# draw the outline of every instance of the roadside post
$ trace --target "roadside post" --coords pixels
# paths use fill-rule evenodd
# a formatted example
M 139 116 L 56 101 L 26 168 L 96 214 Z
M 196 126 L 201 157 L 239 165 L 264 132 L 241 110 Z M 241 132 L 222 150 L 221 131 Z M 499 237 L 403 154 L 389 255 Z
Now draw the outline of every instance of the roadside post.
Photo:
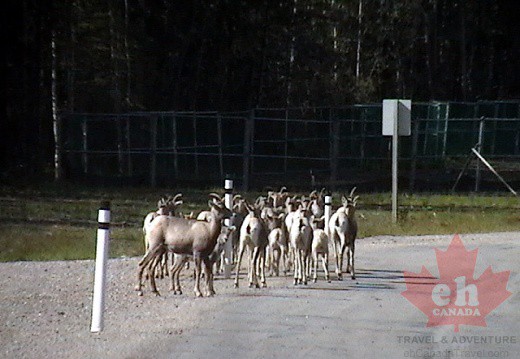
M 383 102 L 382 125 L 382 131 L 384 136 L 392 136 L 392 222 L 397 224 L 398 212 L 398 200 L 397 196 L 398 190 L 398 152 L 399 136 L 411 136 L 411 100 L 393 99 L 385 99 Z
M 224 277 L 228 280 L 231 276 L 232 262 L 232 258 L 233 250 L 232 245 L 233 245 L 231 240 L 229 240 L 225 243 L 224 252 Z M 224 199 L 225 205 L 229 210 L 233 211 L 233 180 L 226 178 L 224 184 L 224 192 L 225 190 Z M 233 225 L 232 219 L 224 219 L 224 225 L 229 227 L 229 226 Z
M 102 331 L 104 326 L 104 311 L 105 301 L 106 279 L 106 270 L 109 251 L 110 229 L 110 202 L 106 201 L 102 202 L 98 212 L 98 221 L 97 240 L 96 251 L 95 274 L 92 313 L 91 332 L 96 333 Z
M 327 194 L 325 197 L 325 207 L 324 211 L 325 217 L 325 232 L 330 239 L 329 227 L 329 223 L 331 215 L 332 205 L 332 198 L 331 194 Z

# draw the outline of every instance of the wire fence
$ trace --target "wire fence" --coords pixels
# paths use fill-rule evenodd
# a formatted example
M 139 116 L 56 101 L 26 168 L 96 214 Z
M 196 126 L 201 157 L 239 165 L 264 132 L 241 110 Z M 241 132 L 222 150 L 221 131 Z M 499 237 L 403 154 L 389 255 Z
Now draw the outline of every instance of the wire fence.
M 152 112 L 117 114 L 62 114 L 63 159 L 64 171 L 69 178 L 79 180 L 165 186 L 189 184 L 211 185 L 218 184 L 226 177 L 234 178 L 243 188 L 285 185 L 308 187 L 325 186 L 330 187 L 358 185 L 367 189 L 387 190 L 390 184 L 391 150 L 391 138 L 382 135 L 382 104 L 370 104 L 333 108 L 299 108 L 283 109 L 261 108 L 240 112 Z M 470 103 L 433 102 L 429 103 L 414 103 L 412 107 L 412 135 L 400 139 L 400 164 L 402 180 L 410 190 L 438 190 L 449 189 L 475 145 L 480 143 L 480 153 L 497 166 L 507 180 L 518 181 L 520 176 L 520 102 L 484 102 Z M 476 163 L 467 174 L 466 182 L 471 183 L 478 179 L 486 190 L 486 182 L 492 187 L 497 183 L 484 174 L 480 175 L 481 168 Z

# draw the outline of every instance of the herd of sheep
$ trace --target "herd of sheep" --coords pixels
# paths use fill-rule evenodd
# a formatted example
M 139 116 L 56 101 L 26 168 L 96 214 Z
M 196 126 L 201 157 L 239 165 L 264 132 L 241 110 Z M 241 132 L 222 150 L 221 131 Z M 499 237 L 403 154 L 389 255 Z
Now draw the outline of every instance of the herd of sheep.
M 354 196 L 355 187 L 347 197 L 342 196 L 342 205 L 326 219 L 325 212 L 325 190 L 313 191 L 307 196 L 291 196 L 283 186 L 279 191 L 269 191 L 266 196 L 259 196 L 254 203 L 250 203 L 240 195 L 233 196 L 230 207 L 226 207 L 224 199 L 214 193 L 209 194 L 208 209 L 196 215 L 182 215 L 178 210 L 182 203 L 182 194 L 162 199 L 158 202 L 158 211 L 149 213 L 145 218 L 143 227 L 146 253 L 139 263 L 137 291 L 141 296 L 144 277 L 149 279 L 151 291 L 157 295 L 156 277 L 170 276 L 171 282 L 170 289 L 176 294 L 182 293 L 178 275 L 191 257 L 195 265 L 195 296 L 202 296 L 200 285 L 203 272 L 207 296 L 214 295 L 213 280 L 214 270 L 223 270 L 226 260 L 235 267 L 235 287 L 239 286 L 240 270 L 243 257 L 247 251 L 247 277 L 250 287 L 266 287 L 266 270 L 271 275 L 279 276 L 282 270 L 285 276 L 289 270 L 293 272 L 295 285 L 307 283 L 310 276 L 315 283 L 317 279 L 317 268 L 321 258 L 326 281 L 330 281 L 328 266 L 329 242 L 333 248 L 337 280 L 342 280 L 343 257 L 346 253 L 347 271 L 355 279 L 354 255 L 357 232 L 355 213 L 358 196 Z M 168 269 L 168 253 L 173 253 L 172 264 Z M 226 245 L 229 250 L 224 257 Z

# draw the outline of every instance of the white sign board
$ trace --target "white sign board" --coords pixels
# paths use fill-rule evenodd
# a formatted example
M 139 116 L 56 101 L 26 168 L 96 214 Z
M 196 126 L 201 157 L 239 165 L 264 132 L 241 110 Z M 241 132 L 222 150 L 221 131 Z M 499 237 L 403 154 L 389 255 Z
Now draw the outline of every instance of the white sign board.
M 398 122 L 398 134 L 401 136 L 411 136 L 411 100 L 389 99 L 384 99 L 383 104 L 382 124 L 383 135 L 388 136 L 392 136 L 394 133 L 395 120 Z

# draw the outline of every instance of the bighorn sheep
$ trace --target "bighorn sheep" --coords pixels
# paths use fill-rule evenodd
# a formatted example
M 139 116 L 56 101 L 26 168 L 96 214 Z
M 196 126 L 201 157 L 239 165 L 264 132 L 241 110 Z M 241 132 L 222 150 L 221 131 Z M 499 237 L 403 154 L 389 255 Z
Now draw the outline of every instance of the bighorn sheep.
M 148 244 L 146 238 L 146 234 L 150 227 L 152 222 L 157 216 L 164 215 L 175 216 L 177 208 L 183 203 L 181 198 L 183 193 L 179 193 L 174 196 L 169 196 L 165 199 L 164 197 L 159 200 L 157 205 L 158 209 L 157 211 L 148 213 L 144 220 L 143 229 L 145 252 L 148 250 Z M 157 269 L 154 274 L 157 277 L 163 277 L 168 275 L 168 268 L 167 264 L 168 260 L 167 252 L 161 259 L 161 264 Z
M 152 222 L 157 216 L 162 215 L 166 215 L 175 216 L 178 207 L 183 204 L 182 198 L 182 193 L 179 193 L 174 196 L 169 196 L 166 198 L 162 198 L 157 202 L 158 209 L 157 211 L 148 213 L 145 217 L 143 225 L 143 233 L 145 237 L 145 252 L 148 248 L 148 244 L 146 241 L 146 234 Z
M 268 242 L 268 236 L 266 224 L 260 215 L 261 208 L 257 206 L 253 208 L 247 205 L 249 212 L 244 221 L 240 229 L 240 234 L 238 256 L 236 267 L 235 288 L 239 287 L 239 275 L 242 258 L 246 247 L 249 252 L 248 273 L 249 285 L 251 287 L 255 286 L 259 289 L 258 277 L 259 275 L 262 287 L 266 287 L 265 274 L 265 252 Z
M 287 238 L 284 229 L 284 213 L 280 214 L 275 214 L 274 216 L 268 215 L 266 220 L 267 220 L 269 247 L 268 245 L 270 276 L 274 275 L 279 276 L 280 259 L 282 262 L 285 276 L 287 269 Z
M 319 258 L 321 256 L 323 266 L 325 275 L 325 279 L 330 282 L 328 267 L 329 239 L 327 234 L 324 228 L 324 223 L 325 217 L 315 218 L 313 217 L 311 220 L 311 224 L 313 231 L 313 236 L 311 250 L 313 262 L 313 282 L 317 282 L 317 270 Z
M 312 230 L 310 223 L 308 212 L 308 208 L 300 208 L 293 217 L 290 229 L 289 230 L 289 239 L 294 257 L 294 284 L 307 284 L 308 262 L 308 257 L 311 251 L 312 237 Z
M 321 217 L 324 213 L 325 199 L 325 187 L 324 189 L 323 187 L 319 193 L 315 190 L 310 193 L 309 197 L 311 201 L 311 211 L 313 215 L 317 218 Z
M 198 220 L 205 221 L 207 222 L 211 216 L 211 210 L 204 210 L 206 211 L 202 211 L 197 215 L 196 219 Z M 214 193 L 210 193 L 209 196 L 213 201 L 215 203 L 223 203 L 224 201 L 225 200 L 218 195 L 219 194 Z
M 268 191 L 268 195 L 267 199 L 270 204 L 273 208 L 283 207 L 285 201 L 288 196 L 287 189 L 286 187 L 281 187 L 280 191 L 278 192 L 272 191 Z
M 207 202 L 211 208 L 211 215 L 208 222 L 168 216 L 160 216 L 155 219 L 146 235 L 149 246 L 148 251 L 139 263 L 138 270 L 138 282 L 136 289 L 141 295 L 143 282 L 142 278 L 144 270 L 148 267 L 152 269 L 157 265 L 157 259 L 168 251 L 180 254 L 191 254 L 195 262 L 195 286 L 194 291 L 197 297 L 203 296 L 200 290 L 201 266 L 203 262 L 206 275 L 207 295 L 214 295 L 211 264 L 209 257 L 217 243 L 217 239 L 221 231 L 221 221 L 225 218 L 229 218 L 232 214 L 230 210 L 226 208 L 222 202 L 214 201 Z M 152 292 L 159 296 L 155 281 L 154 276 L 150 276 L 150 281 Z
M 236 232 L 236 227 L 234 226 L 227 227 L 222 225 L 221 231 L 217 239 L 215 247 L 211 253 L 208 258 L 212 269 L 213 267 L 220 257 L 223 252 L 225 245 L 227 241 L 231 240 L 231 236 Z M 182 294 L 180 283 L 180 273 L 182 269 L 184 264 L 192 256 L 185 254 L 174 254 L 174 263 L 171 269 L 171 284 L 170 288 L 174 294 Z M 209 271 L 209 275 L 213 276 L 213 271 Z M 210 279 L 213 281 L 213 278 Z
M 352 279 L 355 279 L 354 257 L 355 247 L 355 240 L 357 236 L 357 223 L 355 217 L 355 213 L 358 196 L 353 197 L 356 187 L 354 187 L 347 198 L 342 197 L 342 205 L 331 217 L 329 223 L 329 231 L 332 243 L 334 248 L 336 261 L 336 272 L 339 280 L 342 280 L 342 265 L 345 249 L 347 249 L 347 273 L 351 273 Z

